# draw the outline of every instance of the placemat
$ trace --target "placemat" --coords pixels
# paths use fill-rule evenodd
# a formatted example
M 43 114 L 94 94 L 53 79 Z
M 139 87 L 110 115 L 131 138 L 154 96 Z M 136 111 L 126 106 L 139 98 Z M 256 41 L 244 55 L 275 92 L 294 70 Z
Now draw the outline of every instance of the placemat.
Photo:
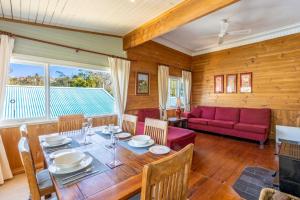
M 56 151 L 66 149 L 70 149 L 79 147 L 82 145 L 79 142 L 74 139 L 71 140 L 73 141 L 69 143 L 61 146 L 53 147 L 43 147 L 44 151 L 48 154 L 49 154 Z
M 102 163 L 88 152 L 84 152 L 88 155 L 94 158 L 90 166 L 79 171 L 73 173 L 62 175 L 54 175 L 54 177 L 58 184 L 60 188 L 69 186 L 79 182 L 85 179 L 96 175 L 104 172 L 110 169 L 109 167 Z M 92 167 L 91 171 L 89 171 L 86 173 L 80 173 L 83 172 L 90 167 Z M 70 177 L 67 182 L 63 180 L 69 177 Z M 73 176 L 75 175 L 78 174 L 78 176 L 74 177 Z
M 136 154 L 140 155 L 148 152 L 150 147 L 154 145 L 154 144 L 150 146 L 146 147 L 133 147 L 128 144 L 128 140 L 124 140 L 126 141 L 119 141 L 119 145 L 131 151 Z
M 111 137 L 111 135 L 106 133 L 104 133 L 101 131 L 95 131 L 96 134 L 104 138 L 105 139 L 110 139 Z

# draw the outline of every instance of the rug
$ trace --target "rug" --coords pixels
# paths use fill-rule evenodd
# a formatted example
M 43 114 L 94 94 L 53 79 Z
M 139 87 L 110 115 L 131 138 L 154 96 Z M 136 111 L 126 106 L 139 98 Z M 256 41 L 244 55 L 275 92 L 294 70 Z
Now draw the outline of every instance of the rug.
M 273 184 L 274 177 L 273 176 L 275 172 L 275 171 L 259 167 L 246 167 L 243 171 L 239 178 L 235 183 L 233 186 L 234 190 L 243 198 L 247 200 L 258 200 L 260 195 L 261 190 L 266 187 L 270 188 L 279 189 L 273 186 Z

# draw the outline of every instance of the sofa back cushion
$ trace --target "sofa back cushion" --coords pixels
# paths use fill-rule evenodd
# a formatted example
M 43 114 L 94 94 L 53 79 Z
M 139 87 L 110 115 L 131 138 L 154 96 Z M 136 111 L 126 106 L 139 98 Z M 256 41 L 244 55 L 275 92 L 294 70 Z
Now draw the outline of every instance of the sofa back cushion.
M 239 120 L 240 109 L 238 108 L 222 107 L 216 107 L 215 119 L 217 120 L 221 120 L 228 121 L 238 122 Z
M 201 110 L 201 118 L 210 119 L 214 119 L 215 117 L 215 107 L 204 106 L 200 106 Z
M 271 110 L 269 109 L 264 109 L 246 108 L 241 108 L 240 111 L 240 121 L 241 123 L 254 124 L 258 124 L 265 125 L 269 126 L 270 124 Z
M 138 110 L 138 121 L 141 122 L 145 122 L 145 118 L 161 119 L 160 118 L 160 110 L 157 108 L 144 108 L 146 109 L 142 109 Z
M 199 107 L 196 107 L 192 108 L 191 113 L 190 111 L 190 116 L 194 118 L 200 118 L 201 117 L 201 113 L 202 113 L 201 107 L 197 106 Z

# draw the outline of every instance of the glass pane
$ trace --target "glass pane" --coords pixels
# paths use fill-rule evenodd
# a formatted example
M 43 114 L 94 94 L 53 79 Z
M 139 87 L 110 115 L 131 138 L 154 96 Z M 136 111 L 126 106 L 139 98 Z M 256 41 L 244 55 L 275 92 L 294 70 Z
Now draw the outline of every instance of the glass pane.
M 177 81 L 179 80 L 175 79 L 170 79 L 170 96 L 173 97 L 177 97 L 177 84 L 178 86 Z
M 5 101 L 4 102 L 4 120 L 23 119 L 38 118 L 45 117 L 45 75 L 44 77 L 45 71 L 44 66 L 36 64 L 18 63 L 11 63 L 9 75 L 7 80 Z
M 55 118 L 61 115 L 74 114 L 83 114 L 87 116 L 114 113 L 114 99 L 112 95 L 112 84 L 111 80 L 110 73 L 105 72 L 101 71 L 89 70 L 73 67 L 68 67 L 52 65 L 49 69 L 50 71 L 50 108 L 51 118 Z

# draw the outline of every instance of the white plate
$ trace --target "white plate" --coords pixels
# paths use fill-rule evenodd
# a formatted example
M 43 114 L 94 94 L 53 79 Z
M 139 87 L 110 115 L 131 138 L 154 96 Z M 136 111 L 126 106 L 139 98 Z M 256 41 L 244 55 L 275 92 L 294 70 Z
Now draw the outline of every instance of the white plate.
M 157 145 L 150 147 L 149 150 L 151 153 L 159 155 L 166 154 L 170 152 L 170 148 L 166 146 L 160 145 Z
M 131 136 L 131 134 L 126 132 L 124 132 L 116 134 L 116 138 L 117 136 L 120 140 L 121 139 L 127 138 Z
M 92 163 L 93 159 L 94 158 L 88 155 L 86 155 L 86 156 L 80 163 L 80 164 L 71 168 L 66 169 L 62 169 L 58 168 L 55 164 L 51 164 L 48 168 L 49 172 L 53 173 L 51 174 L 59 175 L 71 173 L 78 171 L 87 167 Z
M 63 150 L 59 150 L 54 152 L 49 155 L 50 158 L 53 159 L 59 156 L 63 155 L 67 153 L 75 152 L 78 150 L 72 149 L 61 149 Z
M 128 145 L 134 147 L 147 147 L 152 145 L 155 144 L 154 140 L 152 139 L 150 140 L 149 141 L 149 142 L 145 144 L 142 144 L 144 145 L 134 143 L 132 140 L 128 141 Z
M 45 147 L 56 147 L 60 146 L 65 145 L 72 142 L 72 138 L 66 138 L 66 139 L 61 142 L 63 143 L 55 144 L 48 144 L 47 142 L 43 142 L 42 145 Z
M 114 135 L 116 133 L 122 132 L 121 131 L 123 130 L 119 128 L 120 129 L 117 129 L 113 130 Z M 107 130 L 102 130 L 101 132 L 104 134 L 109 134 L 111 133 Z

